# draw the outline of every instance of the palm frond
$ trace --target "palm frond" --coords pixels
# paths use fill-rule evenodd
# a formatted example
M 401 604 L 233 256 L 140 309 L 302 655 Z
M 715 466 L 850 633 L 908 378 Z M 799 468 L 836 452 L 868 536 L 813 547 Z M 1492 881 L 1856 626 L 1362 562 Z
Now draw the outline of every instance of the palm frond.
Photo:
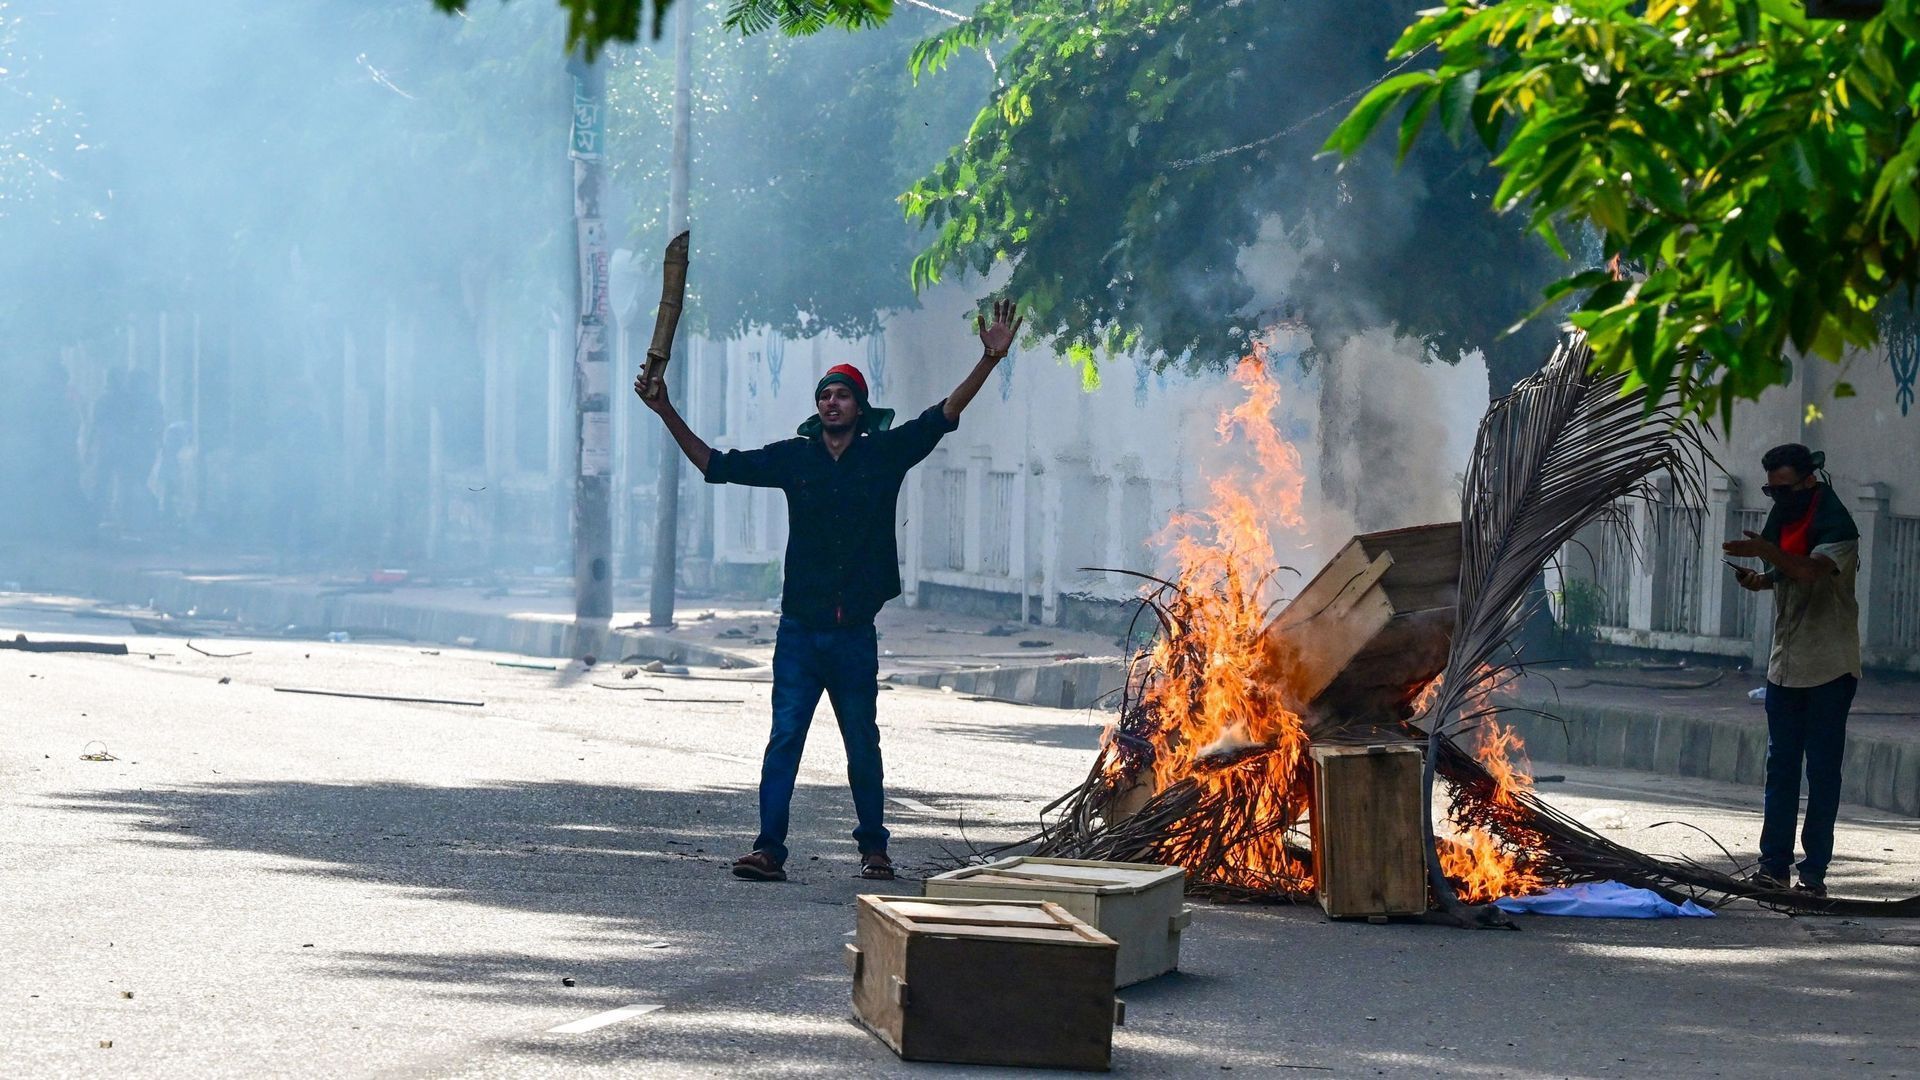
M 1440 869 L 1431 819 L 1433 777 L 1446 737 L 1478 722 L 1485 711 L 1471 707 L 1512 664 L 1503 656 L 1541 600 L 1533 586 L 1544 566 L 1587 525 L 1609 514 L 1621 499 L 1649 496 L 1653 479 L 1664 472 L 1689 495 L 1701 494 L 1700 467 L 1712 459 L 1702 430 L 1672 399 L 1649 400 L 1644 387 L 1629 388 L 1625 376 L 1591 372 L 1592 354 L 1581 334 L 1564 339 L 1544 367 L 1491 407 L 1480 428 L 1462 491 L 1462 556 L 1456 623 L 1440 690 L 1423 717 L 1429 740 L 1427 775 L 1429 873 L 1442 903 L 1454 909 L 1460 904 Z

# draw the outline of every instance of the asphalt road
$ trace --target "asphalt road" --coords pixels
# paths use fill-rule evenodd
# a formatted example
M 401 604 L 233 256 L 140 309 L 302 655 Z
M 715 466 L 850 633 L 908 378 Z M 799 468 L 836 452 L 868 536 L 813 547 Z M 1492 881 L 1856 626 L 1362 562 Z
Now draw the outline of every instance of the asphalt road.
M 129 658 L 0 652 L 0 1007 L 0 1077 L 944 1075 L 979 1071 L 903 1064 L 850 1020 L 841 950 L 859 892 L 839 745 L 824 707 L 796 798 L 793 881 L 778 886 L 734 881 L 725 869 L 754 833 L 753 790 L 769 695 L 765 684 L 498 666 L 553 661 L 365 644 L 195 641 L 211 658 L 177 640 L 136 638 Z M 1920 1068 L 1920 925 L 1784 917 L 1747 908 L 1712 919 L 1639 922 L 1528 918 L 1519 934 L 1327 922 L 1312 907 L 1201 905 L 1185 941 L 1182 972 L 1127 989 L 1128 1023 L 1116 1033 L 1115 1071 L 1131 1075 L 1526 1076 L 1914 1076 Z M 896 859 L 910 868 L 1022 832 L 1041 805 L 1082 778 L 1097 736 L 1097 718 L 902 688 L 882 696 Z M 1759 825 L 1752 791 L 1634 774 L 1566 769 L 1554 797 L 1634 843 L 1710 857 L 1711 842 L 1665 819 L 1697 824 L 1738 853 L 1750 849 Z M 1879 896 L 1920 892 L 1920 823 L 1850 808 L 1844 815 L 1834 886 Z M 275 686 L 481 701 L 484 707 L 392 703 L 275 692 Z M 0 610 L 0 631 L 98 632 L 105 627 Z M 647 1007 L 581 1032 L 552 1030 L 631 1006 Z

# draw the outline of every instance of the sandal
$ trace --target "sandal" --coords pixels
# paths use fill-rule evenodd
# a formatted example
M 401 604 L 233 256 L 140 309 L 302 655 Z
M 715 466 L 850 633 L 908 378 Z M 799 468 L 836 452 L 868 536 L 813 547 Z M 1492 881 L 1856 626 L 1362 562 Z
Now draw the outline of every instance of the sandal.
M 733 876 L 748 880 L 775 882 L 784 881 L 788 879 L 781 863 L 776 862 L 767 852 L 756 850 L 735 861 L 732 867 Z
M 862 853 L 860 877 L 869 880 L 894 880 L 896 876 L 892 863 L 886 852 L 876 852 Z

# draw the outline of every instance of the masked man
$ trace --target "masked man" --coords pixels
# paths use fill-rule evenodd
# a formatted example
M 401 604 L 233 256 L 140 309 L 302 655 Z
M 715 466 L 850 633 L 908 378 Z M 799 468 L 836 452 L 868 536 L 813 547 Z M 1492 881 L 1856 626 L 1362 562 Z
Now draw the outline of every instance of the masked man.
M 790 512 L 781 612 L 775 644 L 771 734 L 763 759 L 759 794 L 760 830 L 752 851 L 734 863 L 733 875 L 753 880 L 785 881 L 789 809 L 808 728 L 823 691 L 832 703 L 845 748 L 858 825 L 854 832 L 864 878 L 883 880 L 894 877 L 883 819 L 883 770 L 876 719 L 878 650 L 874 618 L 885 602 L 901 593 L 894 525 L 898 493 L 906 473 L 930 454 L 1008 351 L 1021 325 L 1012 302 L 999 302 L 991 326 L 976 320 L 984 354 L 948 398 L 895 428 L 892 410 L 872 406 L 864 376 L 850 364 L 828 370 L 815 387 L 816 414 L 799 426 L 797 437 L 756 449 L 716 453 L 689 428 L 659 388 L 637 378 L 634 390 L 662 419 L 685 455 L 709 482 L 781 488 Z
M 1774 591 L 1774 625 L 1765 701 L 1769 732 L 1763 825 L 1756 885 L 1785 889 L 1792 856 L 1803 766 L 1808 794 L 1797 889 L 1825 897 L 1825 875 L 1832 857 L 1847 717 L 1862 669 L 1855 588 L 1859 530 L 1831 486 L 1816 479 L 1825 457 L 1797 443 L 1770 449 L 1761 460 L 1769 481 L 1761 490 L 1775 502 L 1760 533 L 1724 544 L 1727 555 L 1761 558 L 1767 570 L 1734 569 L 1743 588 Z

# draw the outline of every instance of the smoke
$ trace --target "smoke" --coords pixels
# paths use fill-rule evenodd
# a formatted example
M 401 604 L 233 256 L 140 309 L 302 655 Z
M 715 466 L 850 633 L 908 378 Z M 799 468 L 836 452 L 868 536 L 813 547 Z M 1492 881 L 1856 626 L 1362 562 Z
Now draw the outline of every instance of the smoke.
M 1447 364 L 1419 338 L 1396 332 L 1362 290 L 1336 287 L 1343 269 L 1331 252 L 1383 241 L 1382 232 L 1405 226 L 1421 193 L 1416 189 L 1400 200 L 1404 213 L 1351 221 L 1341 218 L 1291 226 L 1271 214 L 1263 220 L 1255 242 L 1239 250 L 1237 269 L 1256 295 L 1249 309 L 1261 320 L 1286 326 L 1306 369 L 1291 393 L 1312 395 L 1312 403 L 1291 405 L 1311 421 L 1299 426 L 1310 443 L 1301 450 L 1310 475 L 1308 497 L 1313 546 L 1322 562 L 1347 535 L 1455 519 L 1461 479 L 1488 396 L 1486 368 L 1478 351 Z M 1352 229 L 1330 242 L 1327 232 Z
M 1487 402 L 1486 372 L 1476 356 L 1455 366 L 1427 361 L 1423 343 L 1377 327 L 1348 338 L 1321 369 L 1321 480 L 1326 501 L 1348 511 L 1359 531 L 1373 531 L 1451 520 L 1459 515 L 1460 485 L 1475 432 Z

